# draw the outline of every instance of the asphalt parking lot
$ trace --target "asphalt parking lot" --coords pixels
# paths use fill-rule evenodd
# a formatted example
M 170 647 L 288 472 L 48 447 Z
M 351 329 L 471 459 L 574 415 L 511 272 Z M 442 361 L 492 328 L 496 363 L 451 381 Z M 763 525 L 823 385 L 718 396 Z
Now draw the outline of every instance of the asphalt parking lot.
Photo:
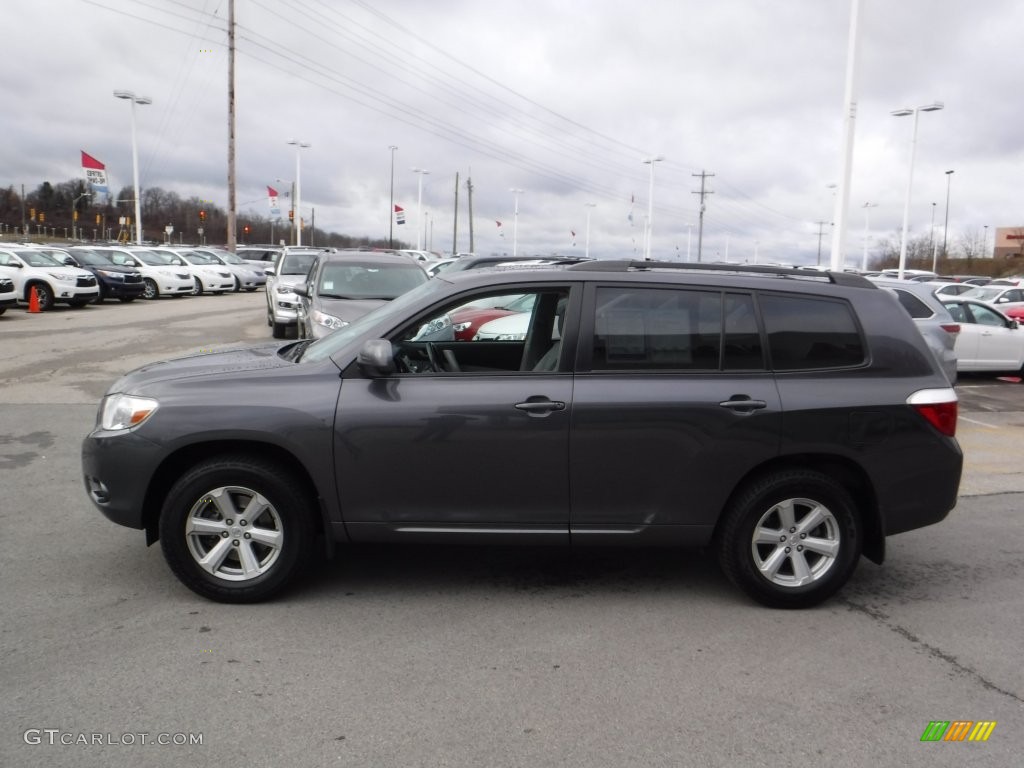
M 886 565 L 864 562 L 839 597 L 812 611 L 788 612 L 760 609 L 731 588 L 708 553 L 411 548 L 345 550 L 284 600 L 257 606 L 223 606 L 204 601 L 181 586 L 140 533 L 109 524 L 88 502 L 79 476 L 78 452 L 105 388 L 123 372 L 149 361 L 243 343 L 271 342 L 262 292 L 67 309 L 32 316 L 17 308 L 0 317 L 0 558 L 3 592 L 0 614 L 0 766 L 168 766 L 248 763 L 270 766 L 908 766 L 1017 766 L 1024 751 L 1024 670 L 1019 659 L 1024 627 L 1024 476 L 1020 471 L 1024 429 L 1024 385 L 1016 381 L 966 376 L 959 384 L 962 416 L 958 433 L 966 458 L 960 503 L 946 522 L 889 539 Z M 934 721 L 996 721 L 987 743 L 923 742 L 922 732 Z

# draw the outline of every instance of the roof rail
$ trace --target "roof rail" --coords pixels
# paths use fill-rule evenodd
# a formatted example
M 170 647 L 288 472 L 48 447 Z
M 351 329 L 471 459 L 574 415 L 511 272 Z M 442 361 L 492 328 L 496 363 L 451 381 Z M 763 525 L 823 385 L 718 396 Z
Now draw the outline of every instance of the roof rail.
M 567 266 L 569 270 L 608 272 L 648 271 L 658 269 L 700 272 L 705 271 L 724 272 L 757 275 L 789 277 L 801 279 L 826 279 L 833 284 L 851 287 L 877 287 L 870 281 L 860 275 L 844 272 L 822 271 L 764 265 L 709 263 L 691 263 L 637 260 L 597 260 Z

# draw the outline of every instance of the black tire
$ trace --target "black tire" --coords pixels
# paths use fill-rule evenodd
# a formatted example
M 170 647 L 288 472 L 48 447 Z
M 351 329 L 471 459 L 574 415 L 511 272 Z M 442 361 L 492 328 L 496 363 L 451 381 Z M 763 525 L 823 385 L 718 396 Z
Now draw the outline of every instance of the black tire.
M 1 316 L 5 313 L 7 308 L 5 307 L 0 307 L 0 316 Z
M 245 291 L 248 292 L 254 292 L 256 291 L 256 287 L 254 286 L 252 287 L 245 287 Z
M 272 324 L 272 336 L 276 339 L 283 339 L 287 338 L 287 325 L 283 323 L 279 323 L 275 321 Z
M 236 276 L 234 276 L 234 286 L 233 291 L 236 292 L 240 292 L 241 288 L 241 284 L 239 279 L 236 274 Z
M 69 305 L 73 308 L 79 309 L 83 308 L 87 306 L 91 303 L 95 303 L 95 299 L 88 299 L 86 300 L 77 299 L 73 300 L 69 300 Z
M 39 307 L 40 312 L 52 310 L 54 304 L 54 294 L 51 288 L 46 283 L 35 283 L 34 286 L 36 290 Z M 31 299 L 31 295 L 32 285 L 27 290 L 26 297 L 27 301 Z
M 100 305 L 104 303 L 104 302 L 107 297 L 101 283 L 98 288 L 98 292 L 97 296 L 92 299 L 91 302 L 96 305 Z
M 160 294 L 156 282 L 150 278 L 144 278 L 144 291 L 142 298 L 149 300 L 154 300 L 158 298 Z
M 119 297 L 119 301 L 123 303 L 129 303 L 133 302 L 136 298 L 137 297 Z
M 774 608 L 806 608 L 821 603 L 841 588 L 855 569 L 863 545 L 860 524 L 853 500 L 844 488 L 826 475 L 811 470 L 791 469 L 757 478 L 740 490 L 726 509 L 716 539 L 721 567 L 731 581 L 756 601 Z M 755 531 L 761 529 L 760 543 L 755 544 Z M 771 571 L 771 576 L 761 573 L 760 565 Z M 816 547 L 807 546 L 807 540 L 814 540 Z
M 218 296 L 223 295 L 224 295 L 225 291 L 214 291 L 213 294 Z
M 203 293 L 203 287 L 201 282 L 199 278 L 195 276 L 194 281 L 194 286 L 191 292 L 191 296 L 201 296 Z
M 314 503 L 299 481 L 276 463 L 243 455 L 227 455 L 207 460 L 193 467 L 174 484 L 165 499 L 160 518 L 161 546 L 168 565 L 185 586 L 200 595 L 219 602 L 250 603 L 267 599 L 277 594 L 295 580 L 311 559 L 314 536 L 313 527 Z M 257 494 L 267 501 L 253 520 L 242 518 L 248 503 Z M 212 555 L 217 564 L 207 569 L 199 561 Z M 197 522 L 208 533 L 186 532 Z M 276 538 L 277 544 L 260 543 Z M 246 561 L 252 573 L 244 573 Z

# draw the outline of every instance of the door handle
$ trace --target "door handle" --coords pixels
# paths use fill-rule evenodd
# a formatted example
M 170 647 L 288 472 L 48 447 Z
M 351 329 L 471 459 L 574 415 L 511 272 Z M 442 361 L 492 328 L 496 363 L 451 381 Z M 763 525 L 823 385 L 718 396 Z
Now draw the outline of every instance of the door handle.
M 754 400 L 744 395 L 733 395 L 730 400 L 720 402 L 718 406 L 743 413 L 747 413 L 767 407 L 767 402 L 762 400 Z
M 524 402 L 517 403 L 513 406 L 519 410 L 527 412 L 531 416 L 537 416 L 542 417 L 547 415 L 553 411 L 560 411 L 565 409 L 565 403 L 560 401 L 552 401 L 546 398 L 541 399 L 531 399 Z

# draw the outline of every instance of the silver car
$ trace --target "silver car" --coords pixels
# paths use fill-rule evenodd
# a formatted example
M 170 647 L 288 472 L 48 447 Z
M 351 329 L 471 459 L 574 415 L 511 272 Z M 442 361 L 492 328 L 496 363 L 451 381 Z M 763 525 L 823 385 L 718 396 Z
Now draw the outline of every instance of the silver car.
M 955 383 L 957 379 L 957 359 L 955 351 L 955 343 L 961 327 L 953 318 L 945 306 L 935 294 L 935 286 L 924 282 L 873 277 L 870 280 L 879 286 L 891 290 L 918 327 L 950 382 Z
M 274 265 L 267 269 L 268 280 L 266 289 L 267 307 L 267 323 L 272 329 L 273 338 L 282 339 L 286 337 L 288 328 L 297 326 L 299 298 L 294 291 L 295 286 L 306 281 L 307 276 L 315 260 L 324 251 L 320 249 L 295 247 L 286 249 Z

